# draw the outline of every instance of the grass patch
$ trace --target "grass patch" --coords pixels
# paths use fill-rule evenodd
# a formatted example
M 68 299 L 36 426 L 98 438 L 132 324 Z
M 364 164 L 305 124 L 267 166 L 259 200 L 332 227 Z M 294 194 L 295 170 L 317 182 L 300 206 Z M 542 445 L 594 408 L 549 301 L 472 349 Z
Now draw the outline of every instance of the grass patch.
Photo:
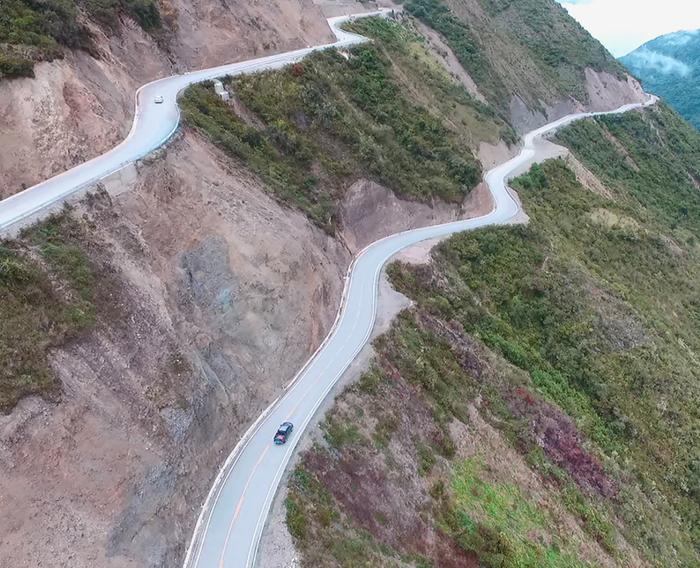
M 700 180 L 700 141 L 697 131 L 666 106 L 661 102 L 645 112 L 636 112 L 578 122 L 558 133 L 557 140 L 572 149 L 576 154 L 614 193 L 616 199 L 624 204 L 623 212 L 629 212 L 644 225 L 661 232 L 665 231 L 685 244 L 693 245 L 700 234 L 700 203 L 697 197 Z
M 409 0 L 405 5 L 405 9 L 412 15 L 442 34 L 464 68 L 471 76 L 485 95 L 502 107 L 504 103 L 503 99 L 506 89 L 499 76 L 486 55 L 485 48 L 469 25 L 464 23 L 457 18 L 448 6 L 439 0 Z
M 429 475 L 433 468 L 436 462 L 436 457 L 432 449 L 427 445 L 423 443 L 417 443 L 417 450 L 419 458 L 419 474 L 423 476 Z
M 345 446 L 357 444 L 364 441 L 363 437 L 360 433 L 358 428 L 354 423 L 344 420 L 328 417 L 322 424 L 325 440 L 332 448 L 341 449 Z
M 393 435 L 397 430 L 399 423 L 396 417 L 389 412 L 380 415 L 374 430 L 373 437 L 375 444 L 379 448 L 385 448 L 389 443 Z
M 161 21 L 156 0 L 3 0 L 0 16 L 0 77 L 33 77 L 34 62 L 62 58 L 63 48 L 80 49 L 96 53 L 92 37 L 87 26 L 80 21 L 80 15 L 84 14 L 106 30 L 116 33 L 120 14 L 131 16 L 145 31 L 160 29 Z
M 586 563 L 578 560 L 565 534 L 558 535 L 554 521 L 545 508 L 525 497 L 516 485 L 501 483 L 490 483 L 484 479 L 483 466 L 475 457 L 455 466 L 452 481 L 455 509 L 461 531 L 459 537 L 462 546 L 477 553 L 482 565 L 492 567 L 585 567 Z M 547 534 L 547 543 L 541 538 Z
M 24 396 L 41 395 L 53 400 L 59 395 L 60 387 L 49 364 L 48 355 L 51 350 L 75 338 L 95 325 L 95 289 L 97 281 L 94 267 L 89 261 L 85 252 L 77 243 L 83 240 L 82 228 L 66 214 L 52 217 L 29 230 L 19 241 L 6 241 L 0 244 L 0 311 L 3 315 L 0 323 L 0 412 L 9 412 Z
M 464 124 L 469 124 L 477 139 L 497 140 L 501 131 L 511 132 L 493 110 L 473 99 L 428 56 L 420 38 L 404 26 L 388 20 L 370 19 L 355 23 L 355 29 L 374 38 L 376 43 L 353 48 L 347 59 L 334 50 L 317 53 L 284 70 L 230 78 L 228 85 L 256 120 L 245 120 L 214 95 L 210 84 L 190 87 L 182 97 L 181 106 L 187 121 L 230 155 L 242 161 L 262 178 L 279 199 L 302 210 L 317 224 L 331 233 L 337 225 L 337 207 L 347 187 L 358 178 L 369 178 L 385 185 L 404 198 L 428 202 L 437 199 L 454 203 L 460 203 L 481 178 L 481 169 L 471 150 L 473 144 L 479 142 L 465 137 Z M 419 94 L 410 98 L 406 82 L 419 86 Z M 406 50 L 419 54 L 417 59 L 406 55 Z
M 617 555 L 617 547 L 615 541 L 615 535 L 616 531 L 606 515 L 581 494 L 580 490 L 572 484 L 567 484 L 562 492 L 562 501 L 570 511 L 576 515 L 582 522 L 585 531 L 599 543 L 605 550 L 614 555 Z
M 300 504 L 299 500 L 293 497 L 289 497 L 285 502 L 286 512 L 286 522 L 290 533 L 295 540 L 303 541 L 307 538 L 308 522 L 305 511 L 302 504 Z
M 374 344 L 382 356 L 390 359 L 400 375 L 410 382 L 420 386 L 433 402 L 435 417 L 444 427 L 454 416 L 468 422 L 467 404 L 477 394 L 477 386 L 473 379 L 460 365 L 448 343 L 440 338 L 430 330 L 420 326 L 411 312 L 403 312 L 399 315 L 397 324 L 386 334 L 378 338 Z

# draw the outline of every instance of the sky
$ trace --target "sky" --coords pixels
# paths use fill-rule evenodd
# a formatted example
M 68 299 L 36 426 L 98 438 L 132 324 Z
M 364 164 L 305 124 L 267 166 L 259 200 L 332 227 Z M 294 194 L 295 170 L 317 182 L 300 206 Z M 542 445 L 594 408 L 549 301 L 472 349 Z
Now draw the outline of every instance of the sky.
M 625 55 L 651 39 L 675 31 L 700 29 L 700 0 L 558 0 L 588 31 L 602 43 L 617 57 Z

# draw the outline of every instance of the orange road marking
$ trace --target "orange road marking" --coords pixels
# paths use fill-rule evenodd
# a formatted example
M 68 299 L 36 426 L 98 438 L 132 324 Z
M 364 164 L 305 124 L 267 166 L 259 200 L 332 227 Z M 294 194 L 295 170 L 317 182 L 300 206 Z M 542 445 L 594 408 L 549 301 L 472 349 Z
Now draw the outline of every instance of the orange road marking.
M 240 498 L 237 504 L 234 515 L 229 526 L 219 562 L 219 568 L 224 568 L 224 561 L 226 552 L 232 531 L 236 523 L 245 500 L 245 495 L 258 467 L 259 467 L 272 444 L 268 444 L 259 457 L 245 484 Z

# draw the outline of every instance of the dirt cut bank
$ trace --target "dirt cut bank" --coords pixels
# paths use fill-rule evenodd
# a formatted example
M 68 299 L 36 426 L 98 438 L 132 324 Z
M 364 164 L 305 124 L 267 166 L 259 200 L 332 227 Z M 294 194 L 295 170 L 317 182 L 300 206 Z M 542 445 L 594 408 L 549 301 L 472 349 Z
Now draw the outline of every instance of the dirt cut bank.
M 272 200 L 254 176 L 232 165 L 194 133 L 187 133 L 160 156 L 141 164 L 133 189 L 113 198 L 101 191 L 89 197 L 66 215 L 82 228 L 79 247 L 96 273 L 119 291 L 110 302 L 95 305 L 94 323 L 51 348 L 49 364 L 57 379 L 57 393 L 49 400 L 26 398 L 8 415 L 0 416 L 2 508 L 0 562 L 19 566 L 49 566 L 58 560 L 73 566 L 173 566 L 181 560 L 200 506 L 218 467 L 244 430 L 274 398 L 323 339 L 335 317 L 351 252 L 300 214 Z M 425 223 L 425 212 L 381 189 L 385 202 L 373 202 L 401 214 L 396 228 L 408 228 Z M 346 230 L 373 239 L 385 235 L 386 227 L 346 224 Z M 435 222 L 478 211 L 470 207 L 446 209 Z M 344 207 L 352 217 L 363 217 L 350 201 Z
M 378 79 L 407 95 L 403 108 L 417 129 L 407 134 L 386 126 L 388 102 L 363 125 L 373 138 L 362 136 L 350 170 L 341 160 L 323 162 L 328 177 L 323 177 L 294 135 L 306 122 L 297 114 L 280 126 L 273 119 L 263 133 L 243 130 L 252 152 L 242 155 L 215 148 L 203 134 L 188 128 L 172 145 L 136 166 L 136 180 L 122 183 L 118 197 L 98 192 L 65 216 L 77 232 L 66 248 L 48 224 L 41 225 L 10 248 L 33 266 L 69 311 L 36 315 L 40 334 L 59 322 L 71 331 L 40 344 L 55 381 L 42 391 L 48 396 L 26 398 L 0 420 L 1 565 L 21 566 L 168 566 L 180 564 L 198 512 L 218 467 L 245 429 L 280 391 L 324 337 L 337 311 L 345 273 L 354 251 L 389 232 L 485 212 L 490 204 L 481 185 L 469 193 L 458 181 L 466 166 L 474 166 L 480 146 L 484 156 L 507 155 L 514 133 L 499 113 L 462 91 L 464 77 L 452 78 L 409 21 L 405 29 L 392 28 L 383 40 L 407 42 L 379 47 L 382 56 L 353 61 L 364 72 L 362 84 L 349 84 L 366 119 L 373 97 L 396 91 L 373 91 Z M 153 47 L 152 39 L 126 21 L 120 40 L 104 38 L 102 60 L 80 52 L 37 66 L 37 78 L 0 83 L 1 144 L 13 150 L 0 156 L 5 195 L 113 145 L 127 127 L 133 89 L 153 76 L 189 65 L 214 65 L 233 35 L 250 38 L 257 27 L 265 28 L 245 55 L 325 40 L 324 19 L 307 21 L 318 8 L 305 1 L 269 6 L 235 2 L 238 11 L 201 1 L 173 3 L 182 25 L 170 43 L 174 59 Z M 397 198 L 404 186 L 389 189 L 381 183 L 382 149 L 411 156 L 412 152 L 440 166 L 424 173 L 450 171 L 451 206 L 425 195 L 421 203 Z M 327 192 L 333 199 L 335 237 L 301 213 L 304 205 L 313 211 Z M 282 163 L 300 192 L 289 200 L 273 184 Z M 14 287 L 29 282 L 2 248 L 0 277 L 11 275 Z M 423 555 L 434 548 L 446 554 L 452 547 L 437 533 L 413 552 Z M 425 148 L 425 139 L 442 141 L 441 132 L 449 132 L 449 140 L 465 154 Z M 191 29 L 218 30 L 216 22 L 230 22 L 220 45 Z M 262 138 L 277 150 L 256 163 Z M 457 112 L 445 103 L 447 93 L 459 103 Z M 14 340 L 2 356 L 25 345 Z M 629 102 L 629 93 L 623 93 L 611 105 Z M 115 291 L 104 300 L 95 290 Z M 401 179 L 395 168 L 389 181 Z

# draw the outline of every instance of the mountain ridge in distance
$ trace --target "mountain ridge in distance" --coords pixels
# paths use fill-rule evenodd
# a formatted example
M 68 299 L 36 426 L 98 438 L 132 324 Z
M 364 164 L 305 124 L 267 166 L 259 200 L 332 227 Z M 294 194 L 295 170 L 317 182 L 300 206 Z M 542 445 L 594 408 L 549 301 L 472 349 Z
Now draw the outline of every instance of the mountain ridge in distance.
M 642 81 L 647 90 L 663 97 L 682 115 L 697 128 L 700 128 L 700 30 L 677 31 L 661 36 L 650 41 L 620 59 L 627 68 Z

